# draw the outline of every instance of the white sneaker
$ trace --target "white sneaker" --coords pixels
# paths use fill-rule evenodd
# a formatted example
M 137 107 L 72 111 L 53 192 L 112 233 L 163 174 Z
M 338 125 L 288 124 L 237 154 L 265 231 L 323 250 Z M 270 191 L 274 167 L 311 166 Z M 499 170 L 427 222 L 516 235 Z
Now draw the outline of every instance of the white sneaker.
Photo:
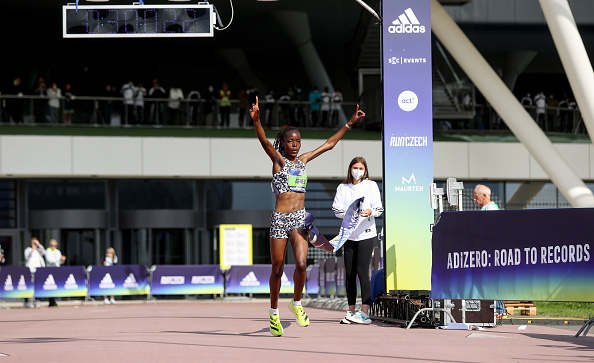
M 105 303 L 103 304 L 110 304 L 110 300 L 106 298 L 105 298 L 103 302 Z
M 371 320 L 369 316 L 365 313 L 361 311 L 358 311 L 353 315 L 349 317 L 348 316 L 345 318 L 352 322 L 366 325 L 371 324 Z
M 346 315 L 345 317 L 340 320 L 340 323 L 343 324 L 350 324 L 353 323 L 349 320 L 348 319 L 353 316 L 353 313 L 349 310 L 347 310 Z
M 111 298 L 110 301 L 111 304 L 116 304 L 116 302 L 114 298 Z

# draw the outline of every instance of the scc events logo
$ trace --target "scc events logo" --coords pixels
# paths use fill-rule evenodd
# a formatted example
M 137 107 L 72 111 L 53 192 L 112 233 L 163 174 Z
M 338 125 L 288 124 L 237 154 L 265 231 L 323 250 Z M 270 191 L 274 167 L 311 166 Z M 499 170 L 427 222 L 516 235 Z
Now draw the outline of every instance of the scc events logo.
M 421 34 L 426 32 L 426 28 L 419 21 L 412 9 L 408 7 L 397 19 L 393 21 L 391 26 L 388 27 L 388 32 L 392 34 Z

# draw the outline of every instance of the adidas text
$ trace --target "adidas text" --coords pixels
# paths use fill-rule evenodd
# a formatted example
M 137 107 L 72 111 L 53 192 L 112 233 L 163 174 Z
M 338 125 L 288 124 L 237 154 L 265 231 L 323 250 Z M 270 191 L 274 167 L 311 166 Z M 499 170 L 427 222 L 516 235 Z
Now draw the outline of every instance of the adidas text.
M 427 32 L 425 26 L 421 25 L 415 25 L 409 24 L 405 25 L 402 24 L 398 25 L 393 25 L 388 28 L 389 33 L 394 34 L 419 34 Z

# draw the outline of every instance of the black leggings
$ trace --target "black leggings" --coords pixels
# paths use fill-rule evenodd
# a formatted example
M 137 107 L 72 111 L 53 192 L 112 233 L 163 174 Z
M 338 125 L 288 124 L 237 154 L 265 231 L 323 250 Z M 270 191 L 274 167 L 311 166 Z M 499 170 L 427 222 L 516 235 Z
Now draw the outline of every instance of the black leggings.
M 359 241 L 348 240 L 344 245 L 344 258 L 346 270 L 346 291 L 349 306 L 356 304 L 357 292 L 357 284 L 356 280 L 358 275 L 361 287 L 362 304 L 371 305 L 371 291 L 369 271 L 372 254 L 375 243 L 375 237 Z

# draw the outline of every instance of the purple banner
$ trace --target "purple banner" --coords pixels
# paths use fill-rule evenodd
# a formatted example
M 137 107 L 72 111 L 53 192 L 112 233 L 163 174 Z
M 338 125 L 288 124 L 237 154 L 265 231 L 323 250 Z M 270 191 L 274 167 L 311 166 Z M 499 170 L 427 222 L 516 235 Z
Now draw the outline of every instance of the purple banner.
M 431 13 L 430 0 L 393 0 L 382 2 L 383 8 L 383 57 L 382 61 L 384 92 L 383 154 L 384 158 L 384 223 L 385 233 L 387 290 L 430 290 L 431 239 L 430 225 L 433 221 L 433 212 L 428 201 L 428 187 L 433 181 L 432 96 L 431 37 Z
M 325 296 L 332 296 L 336 295 L 336 262 L 335 258 L 328 258 L 325 262 L 325 283 L 324 281 L 325 287 Z
M 8 267 L 0 267 L 0 298 L 32 298 L 34 295 L 34 289 L 32 281 L 32 275 L 28 267 L 6 266 Z
M 346 296 L 346 271 L 344 258 L 342 255 L 341 257 L 337 257 L 336 262 L 336 296 Z
M 320 260 L 316 263 L 318 264 L 319 274 L 318 279 L 319 285 L 319 289 L 318 296 L 324 296 L 326 295 L 325 284 L 325 260 Z
M 206 294 L 220 294 L 224 292 L 224 277 L 219 265 L 158 265 L 152 267 L 151 292 L 152 295 L 183 295 Z
M 591 224 L 594 217 L 594 209 L 573 209 L 492 211 L 444 212 L 433 230 L 433 258 L 431 299 L 525 300 L 532 301 L 577 301 L 590 302 L 594 301 L 591 279 L 594 274 L 594 262 Z
M 61 297 L 86 297 L 88 292 L 87 281 L 87 275 L 83 266 L 63 266 L 59 267 L 53 267 L 37 268 L 34 274 L 34 298 Z
M 89 296 L 102 296 L 113 295 L 117 296 L 130 295 L 148 295 L 150 291 L 149 274 L 145 266 L 141 265 L 119 265 L 109 266 L 95 265 L 89 267 Z
M 315 294 L 319 294 L 320 290 L 319 285 L 319 266 L 317 265 L 313 265 L 309 266 L 307 271 L 306 288 L 306 292 L 311 295 Z
M 240 293 L 269 294 L 269 280 L 272 269 L 270 265 L 251 265 L 249 266 L 233 266 L 225 273 L 226 283 L 225 293 Z M 285 265 L 283 275 L 281 281 L 281 286 L 280 293 L 294 293 L 293 274 L 295 269 L 295 265 Z

